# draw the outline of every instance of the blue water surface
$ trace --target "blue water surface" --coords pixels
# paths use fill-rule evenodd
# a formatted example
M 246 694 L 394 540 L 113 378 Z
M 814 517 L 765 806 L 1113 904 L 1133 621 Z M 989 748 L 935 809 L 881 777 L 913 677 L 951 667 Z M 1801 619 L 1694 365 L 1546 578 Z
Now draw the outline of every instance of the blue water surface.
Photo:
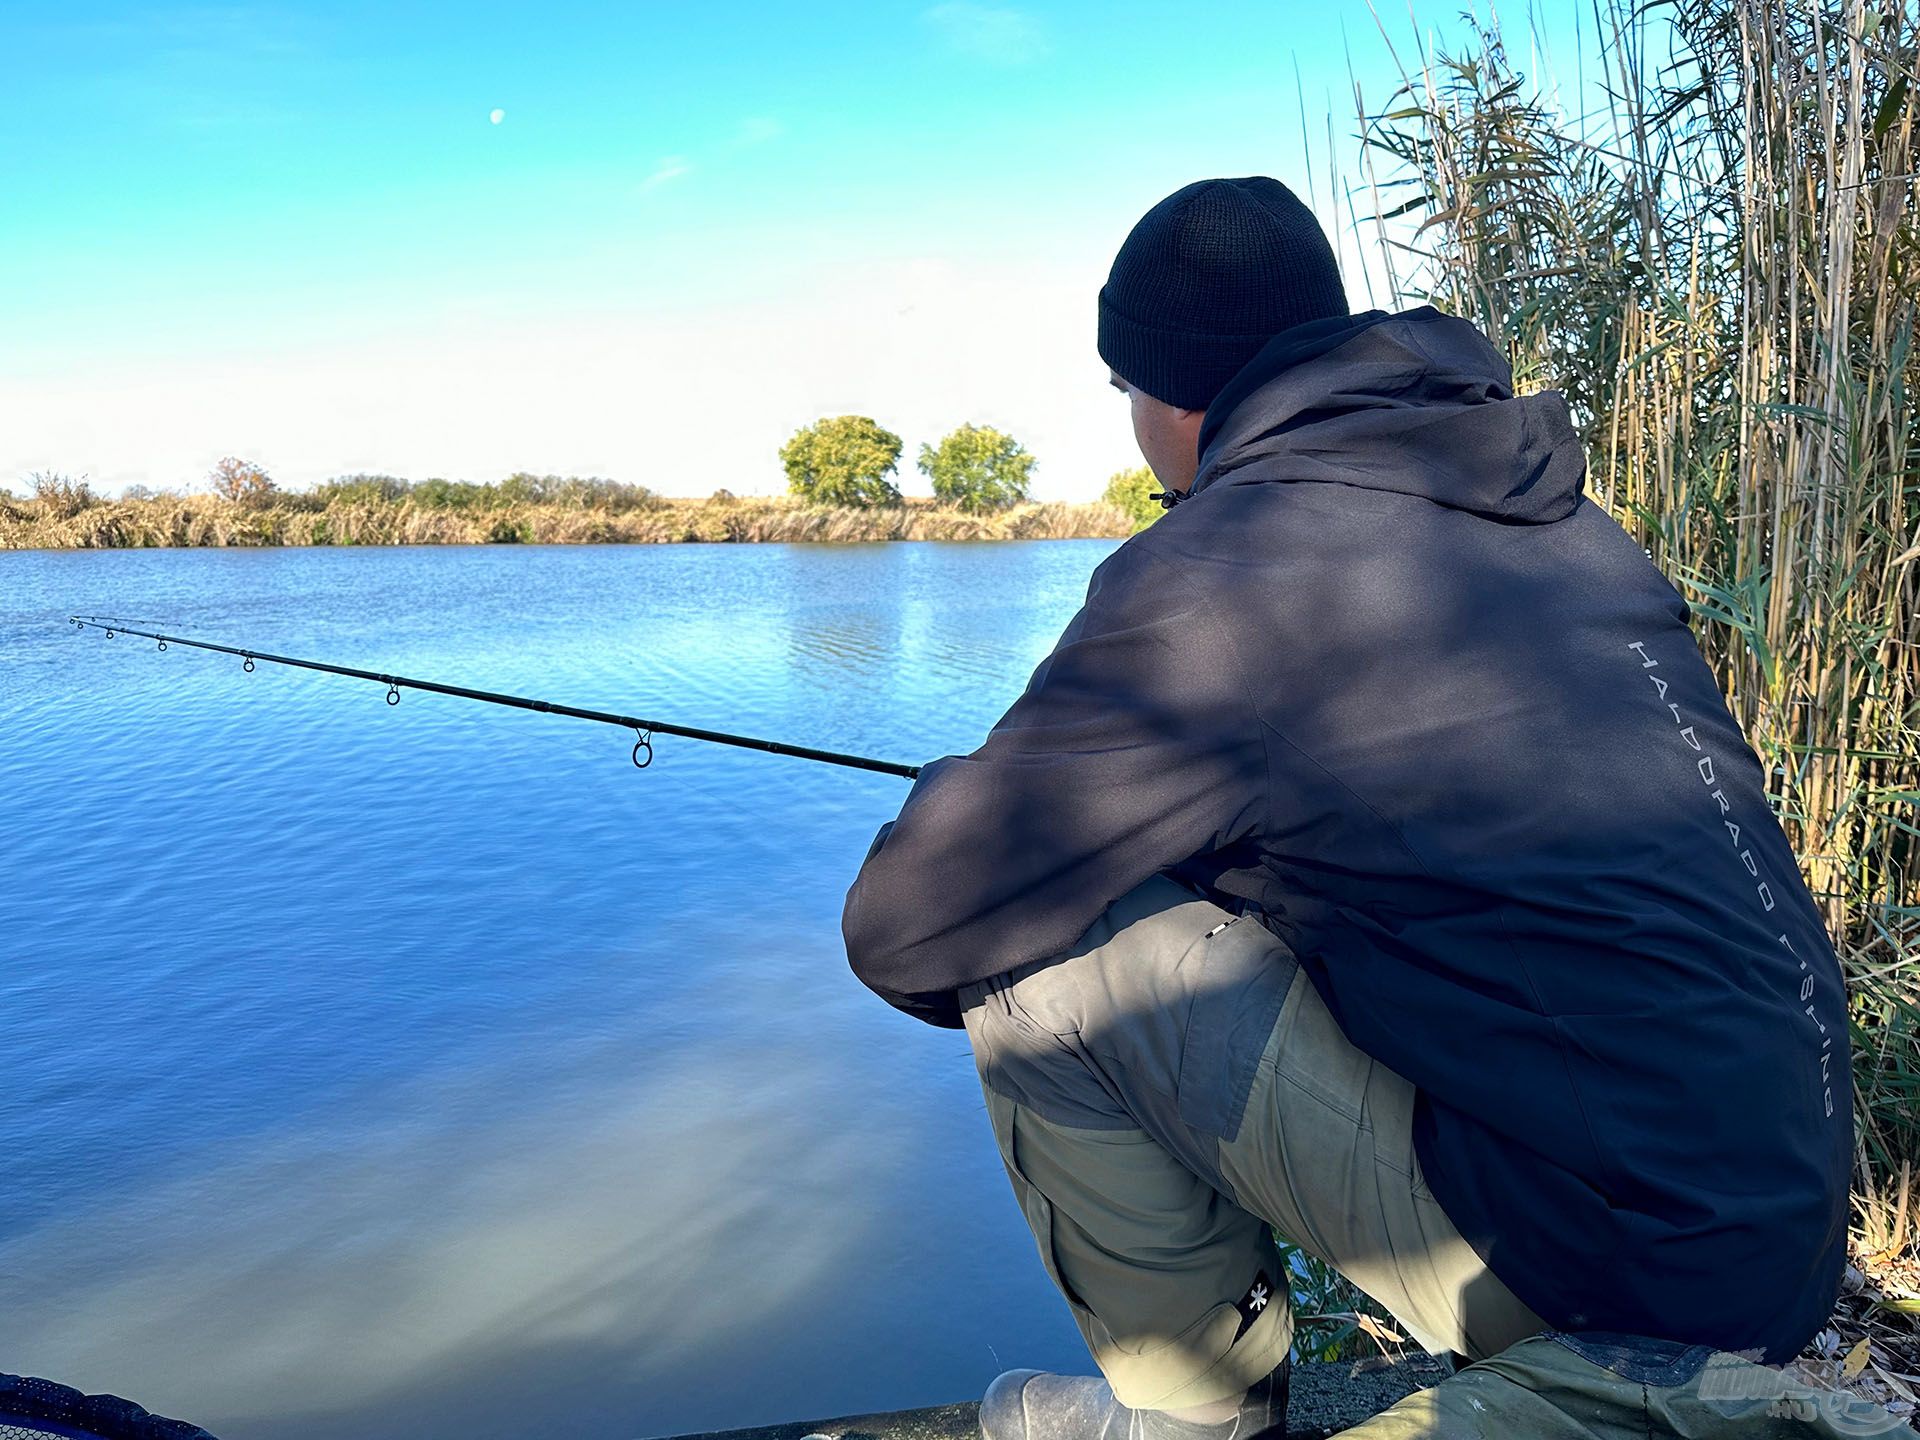
M 69 612 L 157 619 L 175 634 L 916 763 L 974 748 L 1050 647 L 1113 541 L 1021 543 L 0 553 L 0 995 L 8 1052 L 0 1105 L 0 1367 L 128 1396 L 233 1440 L 646 1436 L 974 1398 L 1000 1367 L 1091 1368 L 1018 1216 L 988 1133 L 965 1039 L 897 1016 L 847 973 L 837 925 L 843 895 L 877 827 L 897 812 L 907 781 L 665 736 L 642 773 L 620 729 L 409 691 L 390 709 L 375 685 L 64 627 Z

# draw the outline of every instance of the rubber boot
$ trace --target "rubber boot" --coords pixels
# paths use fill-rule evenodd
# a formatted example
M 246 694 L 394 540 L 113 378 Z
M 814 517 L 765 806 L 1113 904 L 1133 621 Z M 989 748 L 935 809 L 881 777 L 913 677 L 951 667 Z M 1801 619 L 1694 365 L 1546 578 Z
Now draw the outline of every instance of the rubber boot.
M 979 1422 L 983 1440 L 1256 1440 L 1277 1440 L 1284 1435 L 1289 1363 L 1284 1363 L 1248 1390 L 1236 1415 L 1215 1424 L 1203 1424 L 1175 1418 L 1164 1411 L 1130 1408 L 1118 1402 L 1104 1378 L 1057 1375 L 1026 1369 L 1004 1372 L 991 1383 L 980 1404 Z

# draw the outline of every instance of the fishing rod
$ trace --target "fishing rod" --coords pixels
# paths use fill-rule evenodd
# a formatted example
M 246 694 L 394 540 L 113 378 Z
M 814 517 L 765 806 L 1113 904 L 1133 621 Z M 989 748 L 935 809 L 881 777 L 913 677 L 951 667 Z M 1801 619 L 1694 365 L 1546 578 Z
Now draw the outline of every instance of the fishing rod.
M 860 756 L 557 703 L 229 646 L 133 627 L 160 624 L 154 621 L 126 621 L 113 617 L 72 615 L 67 618 L 78 630 L 101 629 L 109 640 L 122 633 L 155 640 L 161 652 L 173 644 L 241 657 L 249 674 L 262 662 L 367 680 L 387 685 L 386 704 L 398 705 L 402 688 L 446 695 L 540 713 L 560 715 L 619 726 L 635 732 L 638 738 L 631 754 L 635 767 L 644 769 L 653 762 L 653 735 L 667 734 L 914 779 L 921 768 Z

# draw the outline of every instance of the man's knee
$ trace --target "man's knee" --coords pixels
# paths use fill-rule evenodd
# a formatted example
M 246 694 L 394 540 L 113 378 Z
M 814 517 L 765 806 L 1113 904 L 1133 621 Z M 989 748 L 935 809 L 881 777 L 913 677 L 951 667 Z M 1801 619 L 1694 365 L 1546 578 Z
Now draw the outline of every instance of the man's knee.
M 1112 904 L 1069 951 L 962 989 L 963 1015 L 984 1086 L 1063 1126 L 1142 1129 L 1216 1188 L 1223 1188 L 1219 1148 L 1239 1131 L 1263 1054 L 1296 970 L 1291 952 L 1252 918 L 1238 917 L 1162 875 L 1154 875 Z

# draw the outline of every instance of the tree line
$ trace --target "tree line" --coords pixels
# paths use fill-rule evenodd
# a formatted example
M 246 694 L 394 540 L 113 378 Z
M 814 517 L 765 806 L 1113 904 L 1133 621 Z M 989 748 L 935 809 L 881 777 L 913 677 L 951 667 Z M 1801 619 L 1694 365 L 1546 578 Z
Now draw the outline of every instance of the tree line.
M 382 473 L 338 476 L 304 490 L 285 491 L 260 464 L 230 455 L 213 466 L 200 489 L 240 509 L 323 509 L 334 503 L 412 504 L 427 509 L 470 513 L 528 505 L 620 514 L 670 503 L 646 486 L 600 478 L 516 473 L 494 483 L 431 478 L 417 482 Z M 791 495 L 809 504 L 861 509 L 905 503 L 894 479 L 903 446 L 901 438 L 864 415 L 826 417 L 797 431 L 779 453 Z M 936 501 L 968 515 L 986 515 L 1028 503 L 1035 458 L 1018 440 L 992 427 L 964 424 L 934 444 L 922 444 L 916 467 L 930 480 Z M 1150 495 L 1159 487 L 1150 470 L 1142 466 L 1112 476 L 1101 500 L 1122 509 L 1139 530 L 1163 512 Z M 104 501 L 85 480 L 56 474 L 31 475 L 32 498 L 49 514 L 65 518 Z M 121 497 L 132 502 L 177 497 L 177 493 L 133 484 Z M 714 498 L 733 498 L 723 489 Z
M 791 494 L 809 502 L 858 508 L 902 504 L 903 498 L 894 480 L 903 446 L 901 438 L 865 415 L 825 417 L 796 431 L 779 453 Z M 1002 510 L 1027 502 L 1035 458 L 1019 441 L 995 428 L 968 423 L 952 431 L 937 444 L 922 444 L 916 468 L 929 479 L 936 500 L 971 515 Z M 1112 475 L 1101 498 L 1126 512 L 1139 530 L 1164 512 L 1151 495 L 1160 488 L 1149 468 L 1141 466 Z
M 336 502 L 352 504 L 411 504 L 425 509 L 464 512 L 535 506 L 618 514 L 670 503 L 646 486 L 602 478 L 515 473 L 498 482 L 469 482 L 436 477 L 418 481 L 381 473 L 358 473 L 334 477 L 306 489 L 284 490 L 261 465 L 237 457 L 225 457 L 214 466 L 197 490 L 246 511 L 278 507 L 296 510 L 321 510 Z M 64 519 L 109 501 L 86 480 L 56 473 L 36 473 L 28 476 L 29 498 L 49 515 Z M 184 498 L 184 491 L 136 484 L 125 487 L 120 499 L 137 502 Z M 10 498 L 10 491 L 0 486 L 0 502 Z
M 809 502 L 858 508 L 903 503 L 894 478 L 903 446 L 902 438 L 864 415 L 844 415 L 824 418 L 797 431 L 779 452 L 791 494 Z M 990 427 L 964 424 L 933 445 L 922 444 L 916 468 L 930 479 L 936 499 L 970 514 L 1005 509 L 1027 500 L 1035 458 L 1014 438 Z

